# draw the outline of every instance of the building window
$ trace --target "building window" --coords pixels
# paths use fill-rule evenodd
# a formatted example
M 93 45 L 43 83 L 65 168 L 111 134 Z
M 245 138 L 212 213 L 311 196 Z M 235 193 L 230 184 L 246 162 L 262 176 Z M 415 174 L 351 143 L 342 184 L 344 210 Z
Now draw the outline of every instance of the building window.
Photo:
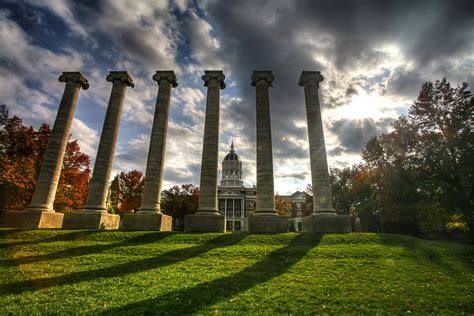
M 241 231 L 241 221 L 235 221 L 235 231 Z
M 227 208 L 226 215 L 229 219 L 230 218 L 234 217 L 233 212 L 233 201 L 235 200 L 231 199 L 227 199 Z
M 241 205 L 241 201 L 240 199 L 236 199 L 235 202 L 235 216 L 236 218 L 240 218 L 242 214 Z
M 225 214 L 225 199 L 219 199 L 219 212 L 221 215 Z
M 232 228 L 233 226 L 232 224 L 234 223 L 231 221 L 227 221 L 226 224 L 226 229 L 227 231 L 231 231 L 234 229 Z

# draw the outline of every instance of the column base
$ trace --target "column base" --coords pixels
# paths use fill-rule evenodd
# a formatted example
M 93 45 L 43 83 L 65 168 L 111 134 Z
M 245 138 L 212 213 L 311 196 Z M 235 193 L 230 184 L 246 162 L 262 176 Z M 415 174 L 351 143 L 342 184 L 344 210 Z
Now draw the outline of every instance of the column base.
M 121 230 L 128 231 L 172 231 L 172 217 L 161 213 L 141 212 L 134 214 L 124 214 L 122 221 Z
M 249 230 L 250 233 L 285 233 L 289 231 L 289 217 L 285 216 L 281 216 L 267 215 L 268 216 L 260 215 L 254 215 L 250 216 L 248 220 Z
M 65 229 L 93 229 L 114 230 L 119 228 L 120 219 L 120 215 L 109 214 L 106 212 L 88 212 L 82 211 L 80 212 L 75 212 L 65 213 L 62 228 Z
M 348 233 L 352 232 L 350 217 L 347 215 L 338 215 L 335 213 L 322 213 L 320 214 L 316 213 L 301 219 L 302 230 L 303 232 L 322 233 Z
M 225 219 L 224 215 L 214 214 L 207 214 L 195 213 L 197 214 L 187 215 L 185 217 L 184 232 L 226 232 Z
M 57 229 L 62 227 L 63 220 L 64 214 L 60 213 L 41 211 L 29 210 L 24 210 L 22 211 L 6 211 L 3 220 L 2 227 L 9 228 L 42 229 Z

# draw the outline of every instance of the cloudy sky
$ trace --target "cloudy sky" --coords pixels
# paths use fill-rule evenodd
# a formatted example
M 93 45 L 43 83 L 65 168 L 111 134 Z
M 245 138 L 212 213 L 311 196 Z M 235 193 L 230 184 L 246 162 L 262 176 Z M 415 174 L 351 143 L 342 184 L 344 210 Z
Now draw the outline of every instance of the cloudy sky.
M 454 84 L 474 81 L 474 2 L 453 0 L 400 1 L 315 1 L 261 1 L 165 0 L 135 1 L 0 0 L 0 104 L 6 104 L 11 112 L 37 128 L 42 122 L 53 123 L 64 86 L 56 80 L 62 71 L 80 71 L 90 80 L 90 89 L 81 92 L 72 130 L 72 138 L 79 140 L 82 150 L 94 160 L 111 87 L 104 79 L 110 70 L 127 70 L 134 79 L 136 87 L 127 91 L 114 164 L 114 173 L 120 170 L 145 169 L 147 153 L 158 85 L 151 78 L 156 70 L 175 70 L 180 84 L 172 93 L 164 182 L 165 189 L 174 184 L 199 183 L 206 92 L 201 79 L 204 70 L 224 70 L 227 86 L 221 95 L 220 161 L 228 151 L 232 138 L 244 164 L 245 185 L 255 185 L 255 88 L 249 85 L 252 70 L 272 70 L 276 78 L 270 91 L 275 179 L 275 190 L 281 194 L 303 190 L 310 181 L 306 123 L 303 89 L 296 84 L 302 70 L 321 70 L 326 79 L 320 87 L 329 164 L 333 167 L 344 167 L 360 161 L 361 148 L 371 136 L 390 130 L 390 123 L 408 110 L 423 82 L 446 78 Z

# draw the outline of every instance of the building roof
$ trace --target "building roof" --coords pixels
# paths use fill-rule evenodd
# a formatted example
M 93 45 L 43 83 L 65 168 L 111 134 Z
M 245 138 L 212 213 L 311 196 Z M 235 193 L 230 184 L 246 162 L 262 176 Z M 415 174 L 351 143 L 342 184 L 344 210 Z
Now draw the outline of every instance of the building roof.
M 224 161 L 241 161 L 240 157 L 236 154 L 234 149 L 234 145 L 233 140 L 231 144 L 231 149 L 229 153 L 224 157 Z

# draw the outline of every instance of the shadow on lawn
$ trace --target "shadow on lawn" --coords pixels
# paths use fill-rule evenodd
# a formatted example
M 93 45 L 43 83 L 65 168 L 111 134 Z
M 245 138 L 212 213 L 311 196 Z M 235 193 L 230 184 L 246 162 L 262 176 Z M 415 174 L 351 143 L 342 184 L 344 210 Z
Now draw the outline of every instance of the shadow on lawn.
M 100 252 L 119 247 L 123 247 L 136 245 L 153 243 L 176 233 L 168 232 L 154 232 L 132 238 L 116 243 L 76 247 L 63 250 L 53 253 L 49 253 L 42 255 L 32 256 L 13 259 L 0 261 L 0 267 L 5 266 L 13 266 L 17 265 L 58 259 L 62 259 L 91 254 Z
M 217 248 L 236 244 L 248 236 L 249 234 L 239 233 L 237 234 L 231 234 L 221 235 L 201 245 L 190 247 L 183 249 L 179 249 L 164 253 L 156 257 L 127 262 L 119 265 L 105 267 L 100 269 L 71 273 L 66 275 L 55 277 L 29 280 L 10 284 L 5 284 L 0 286 L 0 296 L 12 294 L 19 294 L 28 291 L 34 291 L 40 289 L 48 288 L 60 285 L 72 284 L 85 281 L 91 281 L 97 279 L 111 278 L 128 274 L 137 273 L 173 264 L 190 259 Z
M 129 304 L 118 308 L 112 308 L 103 312 L 104 315 L 127 314 L 133 315 L 138 314 L 173 314 L 177 315 L 184 314 L 190 314 L 200 312 L 210 312 L 201 310 L 221 300 L 227 299 L 255 286 L 270 280 L 284 273 L 292 266 L 297 263 L 306 255 L 309 250 L 318 245 L 323 235 L 307 234 L 299 234 L 287 245 L 272 252 L 262 260 L 240 272 L 233 275 L 208 282 L 199 284 L 194 287 L 171 292 L 154 298 Z
M 405 239 L 401 241 L 397 239 L 396 243 L 392 235 L 380 234 L 380 242 L 386 246 L 398 246 L 403 248 L 408 256 L 414 261 L 419 262 L 420 258 L 425 260 L 434 265 L 440 268 L 449 275 L 458 273 L 460 270 L 458 266 L 450 262 L 445 257 L 434 245 L 430 245 L 431 241 L 430 241 L 404 236 Z M 467 251 L 461 253 L 454 251 L 450 253 L 451 260 L 456 260 L 457 262 L 462 264 L 472 271 L 474 270 L 471 265 L 474 260 L 474 254 Z
M 82 240 L 86 238 L 90 235 L 101 232 L 103 232 L 99 230 L 92 230 L 76 231 L 68 233 L 61 233 L 60 235 L 44 238 L 25 241 L 15 242 L 8 242 L 8 237 L 17 233 L 25 232 L 30 231 L 23 229 L 16 229 L 12 230 L 4 230 L 0 231 L 0 249 L 3 249 L 11 247 L 36 244 L 63 241 Z

